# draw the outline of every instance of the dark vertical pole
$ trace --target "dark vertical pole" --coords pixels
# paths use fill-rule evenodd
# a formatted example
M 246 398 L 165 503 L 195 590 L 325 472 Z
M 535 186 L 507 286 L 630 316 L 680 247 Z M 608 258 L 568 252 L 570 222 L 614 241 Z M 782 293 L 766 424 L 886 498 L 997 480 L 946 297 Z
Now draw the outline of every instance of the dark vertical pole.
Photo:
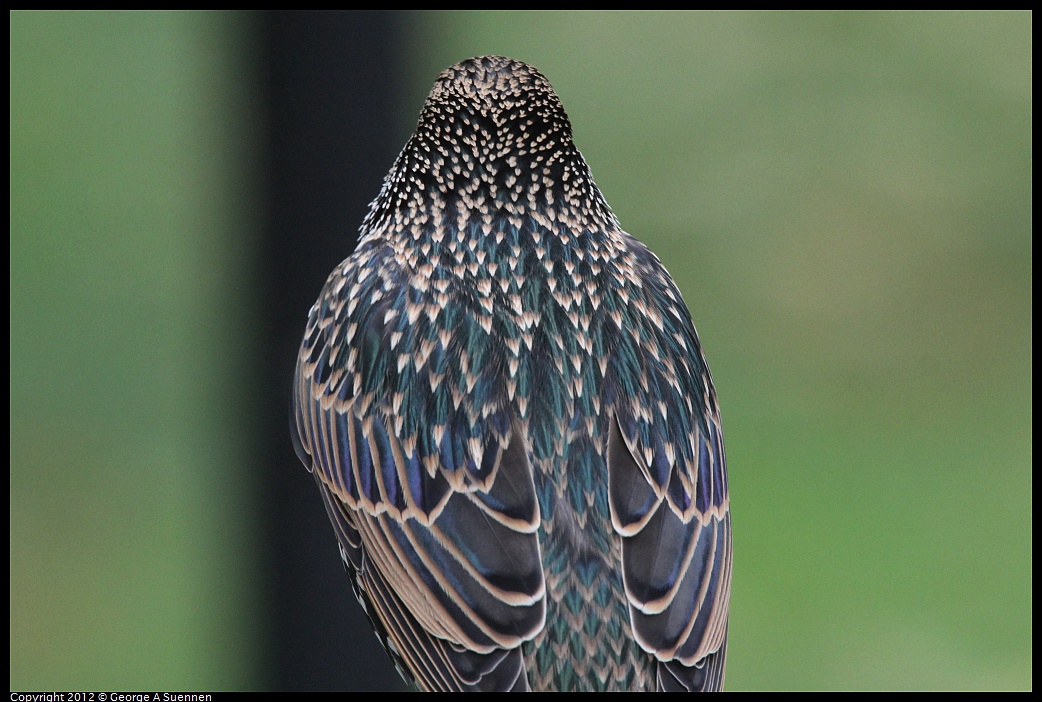
M 399 79 L 399 15 L 386 12 L 282 12 L 262 15 L 260 68 L 266 73 L 269 178 L 266 201 L 269 216 L 263 286 L 269 291 L 263 315 L 268 321 L 271 341 L 266 367 L 270 393 L 263 413 L 268 444 L 263 454 L 268 502 L 262 517 L 268 522 L 269 568 L 271 573 L 270 656 L 274 667 L 266 684 L 284 690 L 372 690 L 401 688 L 402 684 L 355 599 L 315 484 L 295 456 L 288 429 L 291 378 L 308 311 L 331 270 L 354 250 L 358 226 L 402 143 L 394 143 Z

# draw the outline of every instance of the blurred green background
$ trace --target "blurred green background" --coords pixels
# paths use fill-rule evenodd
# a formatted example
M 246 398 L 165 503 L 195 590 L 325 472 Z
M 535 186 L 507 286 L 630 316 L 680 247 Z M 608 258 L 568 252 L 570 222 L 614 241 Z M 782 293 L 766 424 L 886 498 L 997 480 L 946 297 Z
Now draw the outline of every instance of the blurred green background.
M 535 64 L 554 84 L 572 118 L 577 143 L 624 227 L 649 245 L 673 273 L 694 315 L 721 397 L 731 479 L 735 559 L 727 687 L 740 689 L 1030 689 L 1032 677 L 1032 333 L 1032 22 L 1030 13 L 418 13 L 408 17 L 408 81 L 400 87 L 402 144 L 438 71 L 465 56 L 501 53 Z M 260 114 L 254 66 L 257 36 L 251 15 L 208 13 L 10 13 L 11 439 L 11 689 L 266 688 L 267 576 L 259 564 L 258 487 L 249 464 L 260 310 L 255 308 Z

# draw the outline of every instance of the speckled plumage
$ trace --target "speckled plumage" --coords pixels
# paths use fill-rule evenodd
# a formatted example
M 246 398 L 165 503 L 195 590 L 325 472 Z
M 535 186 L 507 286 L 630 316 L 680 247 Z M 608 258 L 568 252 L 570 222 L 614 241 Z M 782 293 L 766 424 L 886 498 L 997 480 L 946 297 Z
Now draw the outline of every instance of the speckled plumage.
M 317 480 L 358 595 L 400 671 L 422 689 L 719 689 L 723 681 L 731 568 L 729 499 L 716 394 L 689 313 L 672 279 L 652 252 L 621 229 L 574 144 L 567 115 L 547 80 L 531 66 L 501 57 L 478 57 L 441 73 L 422 111 L 416 131 L 394 164 L 363 224 L 358 248 L 331 275 L 311 312 L 298 358 L 293 401 L 298 454 Z

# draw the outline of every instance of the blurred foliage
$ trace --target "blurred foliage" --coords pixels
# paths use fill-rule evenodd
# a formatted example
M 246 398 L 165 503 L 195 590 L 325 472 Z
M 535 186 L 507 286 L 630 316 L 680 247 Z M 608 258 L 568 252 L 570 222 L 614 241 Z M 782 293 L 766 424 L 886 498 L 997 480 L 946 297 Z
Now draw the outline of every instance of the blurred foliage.
M 402 86 L 402 141 L 407 136 L 435 74 L 462 57 L 495 52 L 532 62 L 550 78 L 572 117 L 576 140 L 624 227 L 651 247 L 674 274 L 692 310 L 721 395 L 731 476 L 735 554 L 728 689 L 1030 689 L 1032 672 L 1031 14 L 1027 13 L 430 13 L 410 17 L 410 83 Z M 11 14 L 11 688 L 256 686 L 257 637 L 264 627 L 248 551 L 249 489 L 244 490 L 242 364 L 248 362 L 249 217 L 246 208 L 252 112 L 243 59 L 248 22 L 229 14 Z
M 236 15 L 176 13 L 12 13 L 11 19 L 11 336 L 11 548 L 11 687 L 24 690 L 247 688 L 255 684 L 260 624 L 249 522 L 254 491 L 246 478 L 249 385 L 242 382 L 251 364 L 248 291 L 252 260 L 247 243 L 253 226 L 246 205 L 254 106 L 244 88 L 244 21 Z

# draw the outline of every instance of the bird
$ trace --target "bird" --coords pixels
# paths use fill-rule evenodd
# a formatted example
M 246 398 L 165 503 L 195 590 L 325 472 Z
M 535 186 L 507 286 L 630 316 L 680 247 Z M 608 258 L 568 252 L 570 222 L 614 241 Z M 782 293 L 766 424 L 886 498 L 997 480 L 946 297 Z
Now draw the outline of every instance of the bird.
M 411 135 L 364 216 L 356 250 L 331 273 L 308 316 L 293 381 L 291 422 L 297 454 L 317 483 L 355 593 L 403 678 L 422 690 L 720 690 L 724 681 L 732 562 L 731 520 L 718 397 L 688 308 L 664 265 L 647 247 L 622 229 L 573 141 L 572 125 L 551 83 L 534 66 L 502 56 L 480 56 L 455 64 L 438 75 Z

